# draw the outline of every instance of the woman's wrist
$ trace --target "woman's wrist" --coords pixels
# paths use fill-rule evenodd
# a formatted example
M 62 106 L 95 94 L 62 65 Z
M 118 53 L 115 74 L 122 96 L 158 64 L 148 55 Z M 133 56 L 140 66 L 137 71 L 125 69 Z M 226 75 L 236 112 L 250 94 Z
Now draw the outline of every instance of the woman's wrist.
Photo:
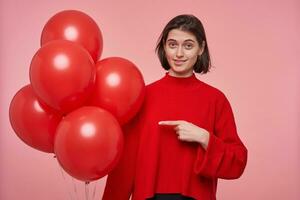
M 199 142 L 204 149 L 206 150 L 208 146 L 209 140 L 210 135 L 209 132 L 205 131 L 206 132 L 202 132 L 201 137 Z

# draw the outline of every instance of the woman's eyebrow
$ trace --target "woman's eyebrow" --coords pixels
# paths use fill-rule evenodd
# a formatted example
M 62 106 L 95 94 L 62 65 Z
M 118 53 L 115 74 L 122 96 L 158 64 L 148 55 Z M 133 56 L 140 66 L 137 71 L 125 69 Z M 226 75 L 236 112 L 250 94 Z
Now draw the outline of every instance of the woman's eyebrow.
M 187 42 L 191 42 L 195 43 L 195 41 L 191 39 L 188 39 L 184 41 L 186 42 L 189 41 Z
M 168 39 L 167 42 L 170 41 L 177 41 L 174 39 Z
M 191 42 L 195 43 L 195 41 L 191 39 L 186 39 L 188 40 L 184 40 L 184 42 Z M 175 41 L 176 43 L 176 40 L 174 39 L 168 39 L 167 42 L 170 41 Z

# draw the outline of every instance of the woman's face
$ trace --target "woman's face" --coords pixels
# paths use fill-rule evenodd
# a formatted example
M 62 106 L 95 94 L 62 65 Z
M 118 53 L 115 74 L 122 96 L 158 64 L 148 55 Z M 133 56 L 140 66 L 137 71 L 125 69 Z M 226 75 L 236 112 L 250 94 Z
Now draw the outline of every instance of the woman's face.
M 169 74 L 173 76 L 182 77 L 187 77 L 193 74 L 193 67 L 197 60 L 198 55 L 202 54 L 204 48 L 204 41 L 203 44 L 203 48 L 201 48 L 195 36 L 191 32 L 183 31 L 179 29 L 173 29 L 169 32 L 164 48 L 166 54 L 166 58 L 168 62 L 170 67 Z

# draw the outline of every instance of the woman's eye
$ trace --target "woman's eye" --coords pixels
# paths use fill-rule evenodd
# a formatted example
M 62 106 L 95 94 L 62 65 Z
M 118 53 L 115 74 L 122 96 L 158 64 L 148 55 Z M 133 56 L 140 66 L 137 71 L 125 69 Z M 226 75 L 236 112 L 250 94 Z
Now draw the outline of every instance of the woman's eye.
M 176 43 L 169 43 L 169 47 L 173 48 L 176 47 Z
M 186 44 L 185 47 L 186 49 L 190 49 L 194 47 L 193 46 L 192 44 Z

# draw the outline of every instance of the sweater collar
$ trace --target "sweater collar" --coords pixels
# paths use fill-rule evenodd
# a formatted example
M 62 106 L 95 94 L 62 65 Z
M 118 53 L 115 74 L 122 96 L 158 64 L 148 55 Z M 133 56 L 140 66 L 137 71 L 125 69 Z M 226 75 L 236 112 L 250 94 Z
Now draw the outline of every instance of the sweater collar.
M 175 86 L 175 85 L 180 86 L 186 86 L 194 84 L 194 83 L 198 82 L 198 80 L 195 75 L 195 74 L 194 72 L 191 76 L 187 77 L 175 77 L 170 75 L 169 72 L 166 72 L 164 78 L 163 76 L 163 80 L 168 84 L 171 84 Z

